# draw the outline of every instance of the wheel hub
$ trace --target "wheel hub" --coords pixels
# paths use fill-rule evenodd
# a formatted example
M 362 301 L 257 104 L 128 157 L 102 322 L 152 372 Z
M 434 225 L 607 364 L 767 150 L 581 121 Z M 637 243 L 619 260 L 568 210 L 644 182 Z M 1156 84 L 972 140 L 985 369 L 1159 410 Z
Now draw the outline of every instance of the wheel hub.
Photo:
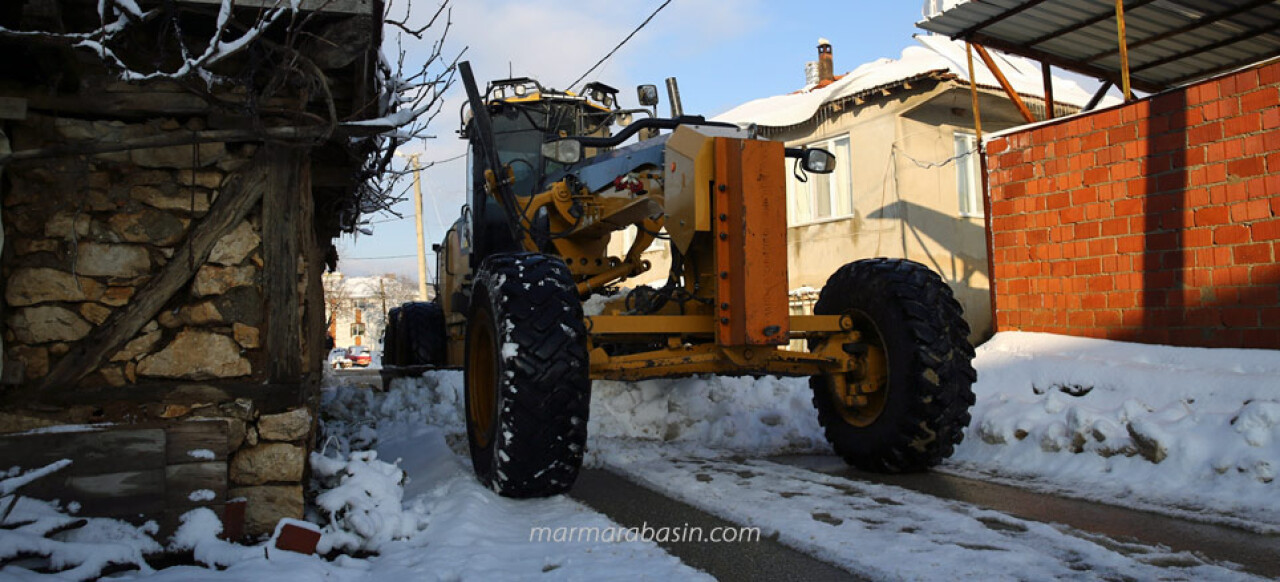
M 889 368 L 883 338 L 872 320 L 864 313 L 856 312 L 851 315 L 854 325 L 855 335 L 859 341 L 844 345 L 843 349 L 852 359 L 852 371 L 827 375 L 827 382 L 831 396 L 842 418 L 851 425 L 862 427 L 868 426 L 876 421 L 884 411 L 888 394 Z

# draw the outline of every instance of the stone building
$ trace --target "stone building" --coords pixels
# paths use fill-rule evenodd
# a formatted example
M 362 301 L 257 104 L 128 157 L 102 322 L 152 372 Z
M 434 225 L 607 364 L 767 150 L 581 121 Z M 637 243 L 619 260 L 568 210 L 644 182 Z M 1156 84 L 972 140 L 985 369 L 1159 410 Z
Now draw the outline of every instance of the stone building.
M 163 529 L 192 506 L 224 511 L 229 500 L 244 499 L 246 534 L 268 533 L 280 517 L 302 518 L 307 452 L 312 448 L 325 333 L 321 274 L 334 256 L 330 240 L 349 228 L 365 201 L 380 125 L 349 123 L 381 117 L 377 69 L 382 9 L 380 0 L 302 2 L 300 19 L 271 2 L 198 0 L 146 4 L 146 13 L 130 14 L 127 5 L 27 0 L 0 7 L 0 179 L 3 228 L 2 276 L 3 384 L 0 390 L 0 464 L 7 468 L 70 458 L 73 465 L 28 487 L 23 495 L 81 501 L 84 514 L 159 519 Z M 91 51 L 66 39 L 97 38 L 103 45 Z M 106 30 L 114 20 L 124 30 L 109 47 Z M 226 16 L 225 40 L 206 36 Z M 105 447 L 116 438 L 128 446 Z

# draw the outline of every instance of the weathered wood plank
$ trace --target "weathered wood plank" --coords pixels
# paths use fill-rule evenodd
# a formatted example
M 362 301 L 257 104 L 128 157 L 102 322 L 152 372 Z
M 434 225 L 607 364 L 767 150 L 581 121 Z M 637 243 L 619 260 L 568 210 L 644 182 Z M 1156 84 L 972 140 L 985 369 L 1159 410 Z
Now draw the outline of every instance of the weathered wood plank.
M 263 198 L 263 233 L 264 284 L 268 318 L 266 343 L 268 358 L 268 382 L 293 382 L 299 380 L 301 368 L 298 266 L 298 256 L 300 248 L 298 229 L 300 199 L 311 196 L 309 178 L 309 160 L 304 149 L 276 147 L 267 152 L 273 168 Z
M 163 430 L 157 428 L 132 430 L 106 429 L 98 431 L 26 434 L 0 437 L 0 467 L 6 468 L 16 466 L 28 469 L 43 466 L 61 459 L 72 459 L 72 464 L 61 471 L 59 475 L 73 476 L 164 468 L 165 462 L 165 435 Z
M 165 475 L 165 501 L 168 509 L 181 509 L 202 506 L 225 504 L 228 485 L 228 468 L 226 462 L 208 462 L 193 464 L 173 465 L 166 468 Z M 213 492 L 212 498 L 203 500 L 197 492 Z
M 166 461 L 168 465 L 199 464 L 215 461 L 225 461 L 228 456 L 229 445 L 227 421 L 220 419 L 212 419 L 205 421 L 193 421 L 176 423 L 166 427 Z
M 27 101 L 24 99 L 8 97 L 0 97 L 0 119 L 13 120 L 25 120 L 27 115 Z
M 311 382 L 319 383 L 323 377 L 324 360 L 327 356 L 324 294 L 322 277 L 325 267 L 323 254 L 315 223 L 315 201 L 312 195 L 304 195 L 301 201 L 299 223 L 299 235 L 306 266 L 304 277 L 305 294 L 304 309 L 305 319 L 303 328 L 307 333 L 303 340 L 303 372 Z M 313 163 L 309 178 L 314 182 L 317 168 Z M 325 239 L 325 247 L 329 241 Z
M 125 471 L 112 473 L 66 477 L 41 486 L 31 491 L 24 491 L 24 495 L 45 500 L 59 499 L 63 504 L 73 501 L 80 504 L 80 515 L 137 518 L 141 516 L 154 516 L 165 509 L 165 469 L 158 468 L 139 471 Z
M 71 387 L 83 377 L 103 364 L 109 356 L 113 355 L 147 323 L 152 320 L 171 297 L 191 280 L 197 270 L 207 259 L 215 243 L 241 222 L 262 196 L 265 183 L 279 171 L 270 166 L 276 147 L 264 146 L 245 167 L 230 176 L 212 208 L 200 222 L 192 227 L 185 240 L 159 274 L 138 291 L 128 305 L 115 311 L 85 338 L 76 343 L 66 355 L 53 367 L 40 385 L 42 390 Z

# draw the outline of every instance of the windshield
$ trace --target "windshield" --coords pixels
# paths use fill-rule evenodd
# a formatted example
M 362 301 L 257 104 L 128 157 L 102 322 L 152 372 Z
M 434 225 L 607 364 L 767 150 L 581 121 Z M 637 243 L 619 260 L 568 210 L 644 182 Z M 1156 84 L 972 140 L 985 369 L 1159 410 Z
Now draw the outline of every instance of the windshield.
M 583 103 L 574 101 L 541 101 L 532 103 L 502 104 L 492 117 L 495 145 L 500 162 L 511 167 L 515 178 L 514 190 L 517 195 L 528 196 L 541 191 L 543 177 L 563 169 L 564 165 L 549 159 L 544 159 L 541 154 L 541 145 L 551 137 L 582 135 L 586 132 L 598 132 L 607 119 L 608 113 L 582 112 Z

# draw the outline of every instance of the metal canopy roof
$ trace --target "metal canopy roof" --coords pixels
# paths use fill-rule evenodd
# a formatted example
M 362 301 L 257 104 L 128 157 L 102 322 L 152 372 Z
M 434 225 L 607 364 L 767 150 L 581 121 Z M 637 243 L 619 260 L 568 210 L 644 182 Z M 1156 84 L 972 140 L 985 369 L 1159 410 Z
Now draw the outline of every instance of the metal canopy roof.
M 1280 55 L 1280 0 L 1127 0 L 1123 3 L 1131 85 L 1146 92 L 1155 92 Z M 917 24 L 920 28 L 1033 59 L 1120 84 L 1121 64 L 1115 0 L 975 0 L 963 3 Z

